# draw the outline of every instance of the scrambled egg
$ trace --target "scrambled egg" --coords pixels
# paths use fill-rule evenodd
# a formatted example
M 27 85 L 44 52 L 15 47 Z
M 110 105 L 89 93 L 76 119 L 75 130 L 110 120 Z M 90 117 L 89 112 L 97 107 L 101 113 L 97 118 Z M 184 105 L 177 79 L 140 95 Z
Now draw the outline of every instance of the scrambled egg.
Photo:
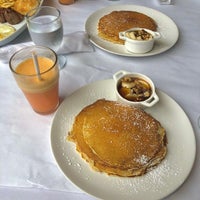
M 14 33 L 16 30 L 15 28 L 9 25 L 5 24 L 0 24 L 0 41 L 4 39 Z

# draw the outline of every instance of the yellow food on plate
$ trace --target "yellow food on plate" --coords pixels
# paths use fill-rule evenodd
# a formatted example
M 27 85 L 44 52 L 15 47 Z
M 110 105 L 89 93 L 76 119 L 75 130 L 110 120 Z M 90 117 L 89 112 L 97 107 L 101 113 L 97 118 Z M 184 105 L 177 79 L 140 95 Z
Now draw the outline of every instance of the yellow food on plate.
M 26 15 L 30 10 L 35 8 L 35 7 L 39 6 L 40 2 L 40 0 L 0 0 L 0 8 L 11 8 L 17 12 L 23 15 Z
M 126 177 L 137 176 L 143 175 L 161 162 L 165 158 L 167 150 L 167 141 L 165 129 L 161 126 L 160 122 L 144 111 L 138 108 L 125 105 L 115 101 L 111 101 L 103 99 L 100 99 L 82 109 L 82 111 L 76 116 L 71 130 L 67 138 L 76 144 L 76 150 L 81 154 L 82 158 L 86 160 L 94 170 L 106 173 L 110 175 L 114 175 Z
M 38 0 L 16 0 L 14 6 L 13 5 L 12 9 L 23 15 L 25 15 L 32 9 L 37 8 L 35 7 L 39 6 L 39 2 L 41 1 Z
M 5 24 L 0 24 L 0 41 L 6 38 L 15 32 L 17 30 L 15 28 L 9 25 Z
M 12 7 L 15 3 L 16 0 L 0 0 L 0 7 L 3 8 L 8 8 Z

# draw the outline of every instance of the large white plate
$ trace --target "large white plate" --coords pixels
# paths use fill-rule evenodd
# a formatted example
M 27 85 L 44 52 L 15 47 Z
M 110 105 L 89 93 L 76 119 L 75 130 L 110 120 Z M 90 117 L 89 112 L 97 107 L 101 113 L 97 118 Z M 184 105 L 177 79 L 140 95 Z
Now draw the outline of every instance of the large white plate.
M 175 44 L 178 39 L 179 33 L 178 29 L 176 25 L 172 20 L 171 18 L 160 12 L 153 9 L 141 6 L 133 5 L 116 5 L 112 6 L 106 7 L 95 12 L 89 16 L 86 22 L 85 27 L 86 32 L 89 34 L 91 42 L 98 47 L 108 52 L 115 54 L 124 56 L 137 57 L 150 56 L 158 54 L 163 52 L 169 49 Z M 158 30 L 161 34 L 161 39 L 157 40 L 154 47 L 151 51 L 144 54 L 136 54 L 128 52 L 123 45 L 118 44 L 114 44 L 108 41 L 101 39 L 98 35 L 98 33 L 97 28 L 99 19 L 103 16 L 113 11 L 117 11 L 119 10 L 127 10 L 140 12 L 145 14 L 149 16 L 155 20 L 158 26 Z
M 2 40 L 0 40 L 0 46 L 6 45 L 7 44 L 13 40 L 23 32 L 26 28 L 26 23 L 25 18 L 23 21 L 16 25 L 11 25 L 7 23 L 5 23 L 15 28 L 16 30 L 14 33 L 7 37 Z
M 23 21 L 15 25 L 11 25 L 7 23 L 5 23 L 15 28 L 16 30 L 14 33 L 2 40 L 0 40 L 0 46 L 3 46 L 7 44 L 13 40 L 18 36 L 25 30 L 27 26 L 26 27 L 26 23 L 25 18 Z M 38 6 L 41 6 L 43 2 L 43 0 L 40 0 L 40 5 Z
M 168 141 L 168 152 L 166 158 L 154 169 L 150 172 L 140 177 L 125 178 L 121 177 L 109 176 L 103 173 L 93 171 L 85 161 L 81 158 L 79 154 L 75 149 L 74 143 L 66 141 L 66 136 L 71 128 L 75 116 L 80 112 L 82 108 L 101 98 L 105 98 L 111 100 L 115 100 L 114 87 L 114 80 L 105 80 L 90 84 L 78 90 L 64 100 L 64 101 L 60 106 L 56 114 L 52 124 L 51 135 L 51 144 L 53 153 L 57 163 L 60 168 L 65 175 L 67 177 L 80 188 L 90 194 L 102 199 L 116 200 L 127 199 L 146 199 L 153 200 L 163 198 L 175 191 L 185 180 L 188 176 L 192 168 L 194 162 L 196 150 L 196 143 L 191 123 L 182 109 L 174 100 L 164 93 L 159 90 L 157 90 L 160 101 L 153 107 L 146 110 L 148 112 L 157 119 L 158 119 L 166 130 Z

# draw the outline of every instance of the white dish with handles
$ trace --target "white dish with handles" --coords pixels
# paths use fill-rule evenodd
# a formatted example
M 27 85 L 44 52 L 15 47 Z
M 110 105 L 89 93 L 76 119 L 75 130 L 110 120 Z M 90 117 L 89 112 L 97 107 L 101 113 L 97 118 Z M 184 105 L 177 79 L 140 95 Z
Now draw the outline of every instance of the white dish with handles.
M 113 78 L 115 82 L 115 91 L 117 100 L 128 105 L 134 106 L 142 108 L 146 108 L 154 106 L 159 100 L 159 98 L 157 94 L 156 95 L 155 87 L 153 82 L 150 78 L 143 74 L 139 73 L 129 72 L 122 70 L 121 70 L 117 72 L 113 75 Z M 149 84 L 151 88 L 151 94 L 146 100 L 140 101 L 132 101 L 125 98 L 119 93 L 118 88 L 121 81 L 123 77 L 130 77 L 139 79 L 143 80 Z
M 119 33 L 119 38 L 125 41 L 125 45 L 126 49 L 130 52 L 137 53 L 145 53 L 151 51 L 153 48 L 155 40 L 157 40 L 161 38 L 161 36 L 159 32 L 155 32 L 151 30 L 142 28 L 133 28 Z M 128 33 L 135 35 L 134 33 L 138 34 L 138 31 L 142 31 L 149 35 L 150 38 L 145 40 L 134 38 L 136 39 L 132 39 L 132 38 L 127 36 Z

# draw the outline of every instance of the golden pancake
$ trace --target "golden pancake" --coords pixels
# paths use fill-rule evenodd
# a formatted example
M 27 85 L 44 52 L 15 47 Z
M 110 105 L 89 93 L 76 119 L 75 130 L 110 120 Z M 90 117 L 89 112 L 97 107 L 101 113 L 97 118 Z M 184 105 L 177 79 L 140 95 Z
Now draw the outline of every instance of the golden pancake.
M 157 27 L 157 25 L 155 21 L 150 17 L 142 13 L 137 12 L 133 11 L 114 11 L 100 18 L 98 24 L 98 35 L 102 38 L 111 42 L 120 44 L 124 44 L 124 41 L 119 38 L 119 32 L 125 31 L 131 28 L 137 28 L 135 27 L 149 29 L 153 31 L 156 31 Z
M 150 115 L 140 109 L 129 106 L 113 101 L 101 99 L 90 105 L 85 107 L 76 117 L 72 129 L 69 134 L 68 140 L 75 142 L 77 151 L 80 152 L 81 156 L 88 162 L 93 169 L 110 174 L 121 176 L 138 176 L 145 173 L 154 166 L 160 163 L 166 154 L 166 136 L 165 131 L 159 122 Z

